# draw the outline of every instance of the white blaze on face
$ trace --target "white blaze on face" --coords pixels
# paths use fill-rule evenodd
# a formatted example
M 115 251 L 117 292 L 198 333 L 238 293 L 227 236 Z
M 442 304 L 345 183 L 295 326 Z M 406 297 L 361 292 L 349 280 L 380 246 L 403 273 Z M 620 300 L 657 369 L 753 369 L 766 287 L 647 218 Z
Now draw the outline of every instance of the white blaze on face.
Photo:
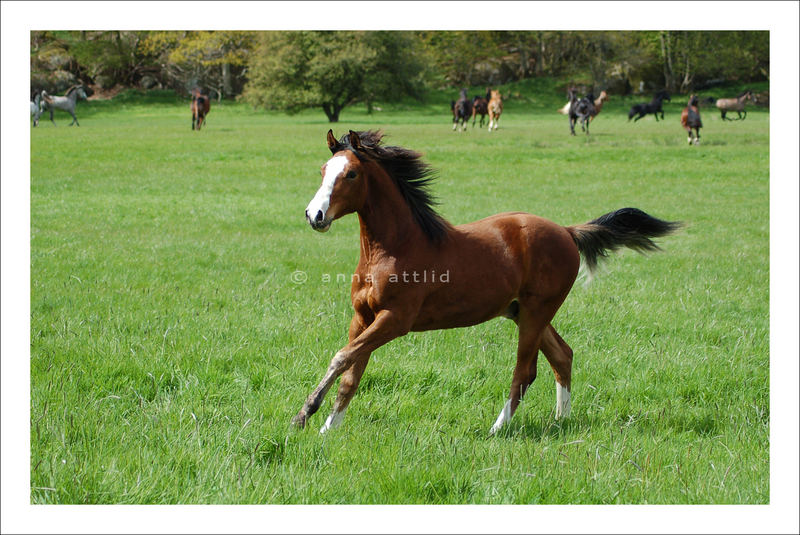
M 326 163 L 322 184 L 314 197 L 309 204 L 306 210 L 306 214 L 311 221 L 315 220 L 318 213 L 321 212 L 323 220 L 327 220 L 327 211 L 330 204 L 330 200 L 334 187 L 337 178 L 344 169 L 347 163 L 347 158 L 344 156 L 335 156 Z

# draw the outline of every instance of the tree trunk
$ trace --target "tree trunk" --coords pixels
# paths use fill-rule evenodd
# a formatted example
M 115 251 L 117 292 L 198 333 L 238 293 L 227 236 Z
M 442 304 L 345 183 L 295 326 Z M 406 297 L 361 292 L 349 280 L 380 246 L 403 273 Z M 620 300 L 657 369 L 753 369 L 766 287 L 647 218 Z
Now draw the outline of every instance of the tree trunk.
M 233 92 L 230 63 L 222 63 L 222 84 L 225 95 L 231 95 Z
M 334 123 L 338 122 L 339 118 L 339 114 L 341 109 L 342 108 L 334 104 L 332 105 L 328 103 L 324 103 L 322 106 L 323 110 L 328 118 L 329 122 Z
M 686 56 L 684 76 L 683 80 L 681 84 L 681 92 L 687 92 L 690 85 L 692 81 L 692 77 L 690 67 L 690 59 L 688 53 Z
M 669 91 L 674 91 L 673 72 L 670 41 L 670 35 L 669 31 L 660 31 L 659 34 L 663 63 L 664 76 L 666 89 Z
M 537 35 L 538 41 L 536 61 L 535 70 L 536 76 L 542 76 L 544 68 L 544 45 L 543 32 L 538 32 Z

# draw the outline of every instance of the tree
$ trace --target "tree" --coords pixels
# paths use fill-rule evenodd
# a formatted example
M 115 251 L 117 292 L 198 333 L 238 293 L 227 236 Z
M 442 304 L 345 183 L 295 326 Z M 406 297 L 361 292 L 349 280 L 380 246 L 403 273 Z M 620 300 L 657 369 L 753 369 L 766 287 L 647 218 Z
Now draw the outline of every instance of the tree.
M 189 92 L 195 86 L 213 90 L 219 98 L 236 94 L 244 86 L 246 67 L 255 43 L 256 32 L 242 31 L 155 31 L 149 33 L 140 46 L 145 52 L 156 55 L 161 63 L 162 73 L 174 89 Z
M 409 34 L 402 32 L 299 31 L 295 32 L 266 32 L 259 34 L 256 51 L 250 63 L 249 79 L 242 96 L 253 105 L 295 113 L 308 108 L 322 108 L 330 122 L 337 122 L 342 109 L 357 102 L 371 103 L 379 99 L 397 99 L 406 95 L 415 96 L 419 94 L 419 74 L 422 68 L 416 57 L 414 42 Z

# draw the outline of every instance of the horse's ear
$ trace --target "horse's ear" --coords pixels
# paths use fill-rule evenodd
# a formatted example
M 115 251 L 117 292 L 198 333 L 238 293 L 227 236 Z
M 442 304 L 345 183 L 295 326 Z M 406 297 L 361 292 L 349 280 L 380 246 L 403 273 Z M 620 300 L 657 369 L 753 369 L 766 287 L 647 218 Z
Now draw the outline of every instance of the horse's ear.
M 350 144 L 354 150 L 358 151 L 362 150 L 362 147 L 360 139 L 357 133 L 351 130 L 349 132 L 349 138 Z
M 340 150 L 340 145 L 333 134 L 332 129 L 329 129 L 327 136 L 327 142 L 329 150 L 334 154 Z

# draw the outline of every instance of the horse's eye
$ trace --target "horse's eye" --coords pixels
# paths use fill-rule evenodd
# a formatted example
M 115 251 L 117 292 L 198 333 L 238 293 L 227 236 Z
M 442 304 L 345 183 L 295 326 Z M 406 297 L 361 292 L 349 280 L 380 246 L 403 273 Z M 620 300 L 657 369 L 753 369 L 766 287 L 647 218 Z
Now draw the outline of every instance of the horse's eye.
M 357 174 L 356 171 L 352 170 L 350 170 L 344 177 L 350 180 L 356 179 L 355 178 Z

